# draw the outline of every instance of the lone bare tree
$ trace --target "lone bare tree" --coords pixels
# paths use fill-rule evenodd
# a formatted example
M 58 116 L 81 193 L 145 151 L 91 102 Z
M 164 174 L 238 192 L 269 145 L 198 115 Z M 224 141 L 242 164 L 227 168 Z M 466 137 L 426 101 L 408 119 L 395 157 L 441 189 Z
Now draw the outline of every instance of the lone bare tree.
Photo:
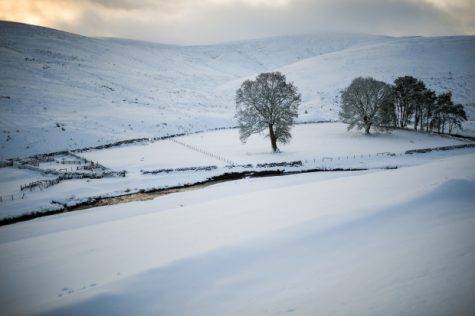
M 291 138 L 290 130 L 295 121 L 298 116 L 298 107 L 301 101 L 301 96 L 292 82 L 287 83 L 285 76 L 278 72 L 273 72 L 269 73 L 262 73 L 257 76 L 256 80 L 246 80 L 236 92 L 236 117 L 238 120 L 240 131 L 240 139 L 244 144 L 250 136 L 255 133 L 261 133 L 268 129 L 268 136 L 271 142 L 272 150 L 278 152 L 277 142 L 284 144 L 289 142 Z
M 371 126 L 381 127 L 387 120 L 385 107 L 392 105 L 391 100 L 393 93 L 392 87 L 386 83 L 374 79 L 370 77 L 366 78 L 358 77 L 342 92 L 341 99 L 341 110 L 339 114 L 341 120 L 345 123 L 349 123 L 348 130 L 356 126 L 359 130 L 364 128 L 366 134 L 369 134 Z

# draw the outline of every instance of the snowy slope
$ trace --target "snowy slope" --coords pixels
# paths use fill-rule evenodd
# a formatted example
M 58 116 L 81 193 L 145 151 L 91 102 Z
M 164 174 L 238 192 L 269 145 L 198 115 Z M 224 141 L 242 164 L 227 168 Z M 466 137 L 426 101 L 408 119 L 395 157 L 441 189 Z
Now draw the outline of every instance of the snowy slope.
M 400 76 L 411 74 L 424 81 L 428 87 L 439 93 L 452 90 L 454 101 L 465 105 L 471 117 L 475 117 L 475 66 L 473 62 L 475 58 L 475 37 L 443 37 L 425 38 L 421 37 L 403 38 L 395 38 L 391 41 L 354 47 L 305 59 L 276 69 L 283 73 L 298 86 L 302 93 L 303 105 L 301 111 L 307 110 L 308 114 L 301 115 L 301 119 L 307 120 L 316 119 L 337 119 L 337 114 L 339 109 L 338 100 L 341 90 L 350 84 L 353 79 L 359 76 L 369 76 L 390 83 Z M 219 88 L 224 96 L 230 96 L 227 103 L 232 103 L 232 92 L 238 88 L 242 80 L 236 80 L 225 84 Z
M 473 315 L 475 308 L 473 298 L 475 242 L 473 234 L 475 228 L 474 195 L 474 153 L 435 161 L 415 167 L 349 176 L 341 174 L 330 175 L 320 173 L 235 181 L 212 186 L 202 190 L 173 194 L 151 201 L 122 204 L 43 218 L 0 228 L 0 253 L 1 271 L 0 303 L 6 315 L 40 314 L 71 315 L 101 314 L 178 315 L 274 315 L 294 312 L 298 315 L 349 315 Z
M 475 37 L 436 37 L 434 38 L 407 38 L 397 39 L 389 43 L 377 44 L 351 48 L 317 57 L 307 59 L 280 69 L 305 92 L 304 99 L 313 111 L 326 113 L 335 111 L 335 103 L 331 102 L 341 89 L 349 85 L 352 79 L 359 76 L 370 76 L 389 83 L 393 82 L 397 77 L 411 74 L 424 81 L 428 87 L 439 93 L 447 91 L 453 91 L 454 101 L 466 105 L 468 111 L 473 118 L 475 114 L 475 66 L 473 62 L 475 58 Z
M 396 38 L 355 34 L 317 34 L 261 39 L 204 46 L 174 46 L 129 40 L 90 38 L 45 28 L 0 21 L 0 125 L 2 133 L 0 139 L 0 159 L 101 144 L 124 139 L 155 136 L 234 125 L 234 91 L 243 80 L 264 71 L 281 70 L 297 83 L 305 101 L 301 111 L 301 120 L 336 119 L 335 98 L 339 89 L 343 88 L 354 76 L 363 73 L 390 79 L 399 74 L 408 73 L 424 78 L 431 78 L 431 87 L 440 91 L 453 87 L 455 99 L 465 103 L 473 103 L 475 99 L 473 90 L 475 70 L 472 63 L 475 41 L 473 37 L 439 38 Z

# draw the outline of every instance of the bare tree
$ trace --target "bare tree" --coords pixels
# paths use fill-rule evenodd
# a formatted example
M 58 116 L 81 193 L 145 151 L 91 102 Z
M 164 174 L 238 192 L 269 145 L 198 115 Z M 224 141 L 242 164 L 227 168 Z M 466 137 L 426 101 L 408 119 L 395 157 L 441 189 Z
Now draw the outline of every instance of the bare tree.
M 359 130 L 364 128 L 366 134 L 369 134 L 372 126 L 380 127 L 387 119 L 384 109 L 391 104 L 390 100 L 393 94 L 392 87 L 386 83 L 374 79 L 370 77 L 364 78 L 358 77 L 342 92 L 341 101 L 341 110 L 339 114 L 341 120 L 345 123 L 349 123 L 348 130 L 356 126 Z
M 236 117 L 238 120 L 240 131 L 240 140 L 244 143 L 253 133 L 261 133 L 267 129 L 273 152 L 278 152 L 277 143 L 288 143 L 291 138 L 290 130 L 298 115 L 298 107 L 301 101 L 301 96 L 292 82 L 287 83 L 285 76 L 278 72 L 262 73 L 254 80 L 246 80 L 236 92 Z

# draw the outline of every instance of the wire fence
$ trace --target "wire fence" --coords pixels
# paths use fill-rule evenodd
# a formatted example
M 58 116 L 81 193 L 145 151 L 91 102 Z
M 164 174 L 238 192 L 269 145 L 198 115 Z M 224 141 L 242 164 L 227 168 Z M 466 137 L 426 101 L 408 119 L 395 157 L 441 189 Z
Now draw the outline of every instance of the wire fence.
M 24 192 L 19 192 L 21 193 L 18 193 L 7 195 L 0 196 L 0 202 L 11 201 L 20 199 L 24 199 L 26 195 Z
M 388 152 L 379 152 L 379 153 L 357 154 L 353 154 L 340 156 L 328 157 L 330 156 L 325 156 L 317 158 L 307 159 L 303 160 L 304 164 L 313 163 L 324 162 L 343 161 L 348 160 L 363 159 L 368 158 L 389 157 L 393 157 L 405 155 L 405 152 L 396 153 Z
M 401 156 L 407 153 L 405 152 L 396 153 L 392 152 L 377 152 L 379 153 L 355 154 L 337 156 L 333 157 L 327 156 L 316 158 L 302 160 L 303 163 L 307 164 L 311 163 L 326 162 L 341 161 L 355 159 L 360 159 L 376 157 L 382 157 L 387 156 L 392 157 Z M 202 149 L 197 146 L 191 145 L 178 140 L 174 137 L 170 137 L 169 140 L 184 147 L 189 149 L 200 153 L 221 161 L 225 163 L 230 167 L 234 166 L 238 166 L 238 164 L 229 159 Z
M 19 192 L 5 195 L 0 195 L 0 203 L 7 201 L 11 201 L 26 198 L 26 192 L 42 191 L 65 180 L 80 179 L 95 179 L 107 177 L 112 177 L 116 176 L 125 177 L 126 171 L 114 171 L 98 163 L 89 160 L 70 152 L 62 152 L 56 156 L 47 154 L 43 155 L 38 155 L 24 159 L 12 160 L 7 164 L 0 165 L 0 167 L 12 167 L 20 169 L 26 169 L 38 172 L 44 175 L 52 175 L 57 177 L 50 179 L 43 179 L 34 181 L 20 185 Z M 48 168 L 48 166 L 40 166 L 41 163 L 50 163 L 62 165 L 60 168 Z M 60 160 L 56 159 L 59 157 L 63 158 Z
M 231 160 L 227 158 L 221 156 L 207 151 L 200 148 L 196 146 L 190 145 L 183 142 L 179 141 L 174 138 L 169 138 L 169 140 L 184 147 L 202 154 L 221 161 L 229 165 L 235 165 L 235 163 Z

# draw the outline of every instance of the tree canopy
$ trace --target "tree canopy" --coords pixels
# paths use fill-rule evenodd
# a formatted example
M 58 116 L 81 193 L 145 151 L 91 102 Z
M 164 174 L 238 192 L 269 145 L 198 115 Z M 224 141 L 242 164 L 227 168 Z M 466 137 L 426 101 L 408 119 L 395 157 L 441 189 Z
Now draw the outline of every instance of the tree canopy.
M 370 77 L 365 78 L 358 77 L 342 92 L 341 99 L 341 110 L 339 114 L 341 120 L 345 123 L 349 123 L 348 130 L 356 127 L 359 129 L 364 129 L 368 135 L 372 126 L 380 127 L 383 121 L 388 119 L 388 112 L 385 108 L 391 106 L 390 99 L 392 95 L 392 90 L 391 86 L 383 82 Z
M 246 80 L 236 92 L 236 117 L 238 121 L 240 133 L 240 141 L 245 142 L 253 133 L 261 133 L 267 130 L 271 142 L 272 150 L 278 152 L 277 142 L 284 144 L 289 142 L 291 138 L 290 130 L 295 121 L 298 116 L 298 108 L 301 102 L 301 96 L 292 82 L 286 82 L 286 76 L 278 72 L 272 72 L 270 73 L 262 73 L 254 80 Z

